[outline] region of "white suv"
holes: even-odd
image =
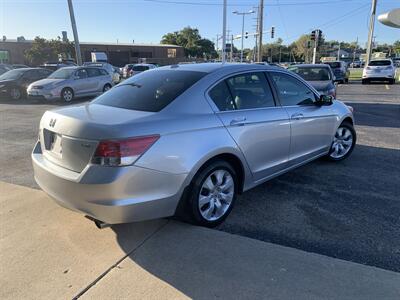
[[[395,75],[396,69],[391,59],[380,59],[378,60],[372,60],[363,70],[362,80],[362,84],[368,83],[372,81],[389,81],[390,85],[395,83]]]

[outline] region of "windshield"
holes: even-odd
[[[322,68],[324,67],[316,68],[308,68],[294,67],[290,67],[289,70],[297,74],[307,81],[327,81],[331,80],[330,71],[329,73],[328,68]]]
[[[71,76],[76,70],[77,69],[70,69],[62,68],[52,73],[48,78],[51,79],[69,79]]]
[[[19,78],[24,74],[25,70],[15,69],[13,70],[11,70],[5,73],[0,76],[0,80],[14,80]]]
[[[341,66],[340,62],[325,62],[325,64],[327,64],[332,68],[340,68]]]
[[[206,74],[203,72],[170,70],[158,70],[141,73],[131,78],[116,86],[106,93],[103,94],[94,100],[93,103],[133,110],[157,112],[165,107]]]
[[[376,61],[371,61],[369,64],[369,66],[387,66],[391,65],[391,62],[388,60],[374,60]]]

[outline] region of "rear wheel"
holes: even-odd
[[[20,100],[22,97],[22,93],[20,89],[16,87],[12,87],[10,91],[10,95],[13,100]]]
[[[353,150],[356,143],[356,133],[354,129],[353,125],[347,122],[343,122],[339,127],[336,132],[334,137],[328,157],[332,161],[338,161],[342,160],[346,158],[350,155]]]
[[[73,90],[70,88],[64,88],[61,92],[61,96],[62,100],[64,100],[66,102],[71,102],[73,100],[74,96]]]
[[[188,207],[188,212],[190,216],[188,221],[195,224],[208,227],[214,227],[223,222],[232,210],[237,193],[238,188],[236,171],[226,161],[218,160],[210,164],[198,173],[195,177],[192,182],[187,201]]]
[[[394,78],[389,80],[389,84],[392,84],[390,85],[395,84],[395,79]]]
[[[366,79],[362,79],[362,84],[366,84],[370,82]]]
[[[105,92],[111,89],[113,87],[109,84],[105,84],[103,88],[103,92]]]

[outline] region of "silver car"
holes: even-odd
[[[125,81],[88,104],[47,111],[41,119],[39,138],[32,155],[35,178],[38,185],[64,207],[79,211],[98,221],[110,224],[145,220],[178,215],[196,224],[207,226],[215,226],[224,220],[232,209],[237,195],[287,171],[323,156],[333,161],[339,161],[349,156],[356,142],[352,108],[329,96],[320,96],[314,88],[297,75],[280,68],[250,64],[211,64],[174,65],[144,72]]]
[[[33,98],[40,98],[48,100],[61,99],[68,103],[75,98],[89,96],[96,96],[108,90],[112,87],[112,79],[106,70],[96,67],[83,67],[74,66],[70,67],[65,67],[53,72],[48,78],[34,82],[28,86],[27,91],[28,97]]]

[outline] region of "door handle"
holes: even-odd
[[[230,121],[230,125],[233,126],[242,126],[244,125],[246,121],[246,117],[239,117],[237,118],[236,118]]]
[[[303,118],[304,117],[302,113],[296,113],[291,115],[291,119],[295,120],[299,120]]]

